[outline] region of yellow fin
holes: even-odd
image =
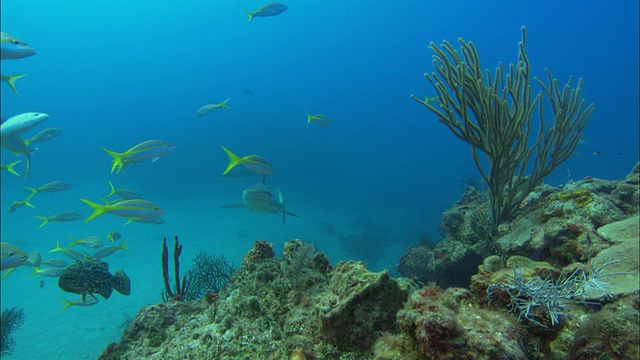
[[[46,217],[40,216],[34,216],[38,219],[42,221],[42,222],[38,228],[41,228],[48,223],[50,219]]]
[[[115,152],[107,149],[106,148],[101,146],[101,149],[109,154],[112,158],[112,162],[111,173],[118,167],[118,169],[117,174],[121,171],[124,164],[122,163],[124,156],[124,154]]]
[[[10,268],[3,274],[1,279],[3,280],[17,268],[15,267],[11,267],[13,268]]]
[[[227,167],[223,173],[223,175],[225,175],[235,167],[240,164],[241,160],[241,158],[234,154],[224,146],[221,146],[229,158],[229,162],[227,166]]]
[[[85,199],[79,199],[83,202],[88,205],[93,209],[93,213],[86,219],[85,218],[84,223],[86,223],[103,214],[108,211],[108,207],[103,205],[97,204]]]
[[[16,75],[3,75],[3,80],[5,80],[10,87],[14,92],[15,94],[19,96],[20,95],[15,86],[15,84],[16,80],[20,78],[25,76],[25,74],[18,74]]]
[[[14,168],[15,166],[16,165],[21,162],[21,160],[17,160],[17,161],[11,163],[3,167],[3,169],[17,176],[20,176],[20,174],[16,172]]]

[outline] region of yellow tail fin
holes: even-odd
[[[16,80],[20,78],[25,76],[25,74],[19,74],[15,75],[7,75],[5,80],[10,87],[14,92],[17,95],[19,95],[19,93],[16,88],[15,85]],[[2,76],[5,77],[5,75]]]
[[[236,166],[240,164],[241,160],[241,158],[234,154],[224,146],[221,146],[229,158],[229,162],[227,167],[223,173],[224,176],[226,174]]]
[[[114,195],[116,190],[115,188],[111,182],[109,181],[108,181],[110,188],[110,193],[106,196],[108,197],[113,195],[113,193]]]
[[[103,214],[107,211],[108,207],[103,205],[97,204],[85,199],[79,199],[83,202],[88,205],[93,209],[93,213],[86,219],[85,218],[84,223],[86,223]]]
[[[123,165],[124,154],[123,153],[119,153],[109,150],[104,147],[101,146],[101,149],[109,154],[112,158],[112,162],[111,173],[118,167],[118,172],[122,169]]]
[[[20,174],[14,169],[15,165],[16,165],[22,161],[20,160],[18,160],[14,162],[7,165],[3,169],[17,176],[20,176]]]
[[[61,312],[74,305],[74,303],[73,302],[63,298],[61,298],[59,299],[65,303],[65,306],[59,311]]]
[[[254,13],[248,10],[244,9],[243,9],[248,15],[248,23],[246,24],[250,24],[252,20],[254,17]]]
[[[49,222],[49,218],[41,216],[34,216],[38,219],[42,221],[41,225],[37,228],[41,228]]]

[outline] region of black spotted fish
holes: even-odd
[[[95,297],[95,293],[101,295],[106,299],[110,297],[114,289],[118,292],[124,295],[130,295],[130,278],[121,270],[116,271],[113,276],[108,270],[108,264],[93,258],[88,257],[72,264],[63,271],[58,280],[58,286],[64,291],[82,295],[83,302],[86,301],[86,295],[90,295]]]

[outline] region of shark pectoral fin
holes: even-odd
[[[221,208],[236,208],[245,207],[245,204],[243,203],[238,203],[234,204],[231,204],[218,206]]]
[[[290,212],[286,210],[282,210],[282,213],[290,216],[297,217],[299,218],[300,216]]]

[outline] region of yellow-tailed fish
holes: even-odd
[[[96,251],[92,256],[93,258],[98,259],[98,260],[106,257],[114,253],[119,250],[124,250],[128,251],[128,249],[124,247],[124,246],[127,241],[128,240],[124,240],[123,242],[118,245],[114,246],[112,246],[104,247]]]
[[[86,258],[90,256],[88,253],[79,252],[71,249],[70,250],[69,246],[62,248],[59,243],[60,242],[56,241],[56,247],[50,251],[49,252],[49,253],[60,252],[71,259],[76,261],[85,259]]]
[[[330,121],[326,116],[322,114],[318,114],[312,115],[307,112],[307,119],[308,117],[307,125],[312,122],[322,127],[329,127],[330,125]]]
[[[142,196],[135,192],[131,190],[127,189],[116,189],[113,184],[109,181],[108,182],[110,187],[110,191],[107,197],[114,196],[114,195],[124,200],[137,199],[142,199]]]
[[[284,206],[284,200],[280,191],[278,189],[277,193],[278,199],[274,198],[273,194],[269,191],[265,185],[261,183],[257,183],[243,191],[243,203],[226,205],[220,206],[224,208],[245,207],[262,214],[279,214],[283,215],[283,224],[286,215],[297,217],[299,216],[286,210]]]
[[[111,204],[104,205],[97,204],[85,199],[81,199],[81,201],[88,205],[93,209],[93,213],[88,218],[83,221],[86,223],[103,214],[108,213],[118,216],[128,218],[146,218],[157,217],[163,214],[165,211],[155,204],[149,201],[141,199],[122,200]]]
[[[24,155],[26,160],[24,177],[27,178],[30,172],[30,168],[31,154],[37,150],[29,148],[21,137],[17,135],[12,135],[0,138],[1,146],[7,149],[13,153],[17,155]]]
[[[121,233],[117,232],[110,232],[107,236],[108,240],[113,243],[121,239],[123,235]]]
[[[22,41],[15,37],[9,34],[4,32],[0,32],[0,42],[1,46],[0,51],[0,57],[2,60],[9,59],[18,59],[28,57],[36,54],[34,49]]]
[[[19,248],[9,243],[2,242],[0,243],[1,261],[1,269],[2,271],[20,266],[28,260],[28,254]]]
[[[41,228],[48,223],[52,221],[59,222],[70,222],[79,220],[83,218],[83,215],[71,212],[62,212],[49,217],[39,216],[34,216],[38,219],[42,221],[39,228]]]
[[[231,99],[227,99],[220,103],[204,105],[197,110],[195,114],[195,117],[200,117],[211,114],[212,113],[221,108],[227,109],[231,109],[232,108],[225,104]]]
[[[25,143],[28,145],[35,142],[43,142],[48,141],[58,136],[62,133],[62,130],[58,128],[48,128],[39,132],[32,137],[28,139],[24,139]]]
[[[94,294],[90,294],[89,293],[90,297],[85,297],[85,299],[81,298],[77,300],[72,301],[62,298],[59,299],[66,305],[59,311],[61,312],[72,306],[79,306],[83,307],[88,306],[92,306],[98,303],[99,302],[98,298],[93,295]]]
[[[73,184],[63,181],[54,181],[41,186],[36,188],[30,187],[25,187],[23,188],[30,191],[32,196],[40,192],[59,192],[68,190],[73,188]]]
[[[68,265],[69,264],[65,261],[61,259],[51,259],[47,260],[43,260],[41,263],[41,266],[58,267],[67,267]]]
[[[133,222],[148,224],[152,224],[159,225],[164,224],[164,220],[162,218],[158,217],[150,217],[148,218],[129,218],[127,222],[123,225],[127,225]]]
[[[28,206],[32,208],[34,208],[36,207],[29,202],[29,201],[31,198],[31,196],[30,196],[26,199],[22,201],[14,201],[10,204],[9,208],[9,212],[14,212],[19,208],[23,206]]]
[[[70,235],[66,235],[71,239],[71,243],[67,246],[70,248],[76,245],[81,245],[86,247],[95,249],[103,246],[103,243],[98,237],[94,236],[88,236],[81,238],[76,238]]]
[[[234,168],[239,165],[241,165],[247,169],[261,175],[268,175],[273,173],[274,169],[272,165],[264,158],[258,155],[249,155],[242,157],[237,156],[224,146],[221,146],[229,158],[229,162],[223,174],[224,176],[228,173]]]
[[[1,80],[7,83],[17,96],[19,93],[16,88],[15,85],[16,80],[27,75],[24,74],[8,75],[0,74],[1,78]]]
[[[100,147],[112,157],[112,161],[111,174],[116,168],[118,173],[127,165],[140,163],[148,159],[153,159],[153,162],[160,157],[166,155],[175,150],[175,146],[163,140],[149,140],[134,146],[122,153],[115,152],[102,147]]]
[[[252,21],[254,17],[269,17],[278,15],[284,12],[288,9],[288,6],[284,4],[273,2],[265,4],[258,9],[254,11],[250,11],[245,9],[244,10],[248,15],[248,25]]]
[[[32,112],[27,112],[12,117],[4,121],[0,126],[0,134],[3,142],[5,137],[15,135],[28,130],[38,125],[48,119],[49,115],[44,113]]]
[[[49,267],[42,269],[35,267],[33,272],[29,275],[31,277],[37,275],[43,276],[46,277],[59,277],[65,269],[64,268],[54,267]]]
[[[18,160],[9,164],[5,165],[4,164],[0,165],[2,170],[8,171],[9,172],[17,176],[19,176],[21,175],[17,172],[16,172],[14,168],[15,166],[16,165],[22,161],[20,160]]]

